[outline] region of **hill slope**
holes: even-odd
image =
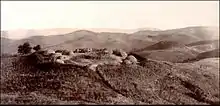
[[[220,56],[220,52],[219,48],[217,49],[215,49],[213,50],[200,53],[195,57],[193,58],[189,58],[185,60],[182,61],[184,62],[192,62],[197,61],[208,58],[219,58]]]
[[[140,64],[134,65],[106,65],[98,66],[96,71],[93,71],[86,68],[74,67],[70,68],[66,68],[61,65],[55,67],[47,66],[50,68],[43,70],[38,68],[33,64],[31,64],[31,58],[27,57],[18,57],[13,59],[11,64],[5,64],[5,67],[0,68],[3,73],[1,79],[2,86],[1,87],[1,91],[3,95],[1,103],[11,104],[8,101],[12,103],[27,104],[68,104],[72,103],[77,104],[83,103],[84,104],[215,104],[219,103],[219,85],[218,81],[219,75],[217,73],[219,68],[210,65],[205,67],[213,70],[211,72],[199,66],[205,62],[193,63],[197,65],[197,67],[190,68],[192,63],[185,63],[185,65],[158,61],[149,59],[140,61]],[[9,61],[5,57],[3,61]],[[209,61],[218,62],[214,60]]]

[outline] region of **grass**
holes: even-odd
[[[119,104],[123,103],[132,104],[205,104],[213,104],[218,103],[219,99],[216,99],[217,91],[220,88],[214,83],[216,79],[209,73],[205,73],[212,78],[211,79],[202,75],[206,72],[195,67],[190,69],[190,62],[185,67],[183,63],[177,63],[183,67],[181,67],[175,64],[168,62],[158,61],[150,59],[143,59],[141,56],[137,59],[142,59],[139,64],[129,65],[121,64],[123,65],[106,65],[98,66],[96,71],[92,71],[85,67],[74,66],[54,64],[44,64],[44,68],[39,68],[36,61],[34,59],[32,54],[31,56],[1,58],[2,62],[1,72],[3,73],[1,77],[1,93],[2,99],[1,103],[12,104],[104,104]],[[196,89],[200,89],[199,93]],[[212,67],[211,65],[206,67]],[[201,97],[205,97],[202,100]],[[118,99],[123,98],[125,99]]]

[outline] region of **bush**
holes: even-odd
[[[56,50],[55,53],[62,53],[64,51],[62,50]]]
[[[42,48],[40,47],[42,46],[38,45],[32,48],[36,51],[38,51]]]
[[[70,51],[66,50],[63,50],[62,53],[62,55],[70,55]]]
[[[119,49],[115,49],[114,51],[113,49],[113,54],[117,56],[121,56],[121,53]]]
[[[31,47],[29,42],[25,42],[23,45],[19,45],[18,48],[18,53],[22,54],[26,54],[31,53],[32,47]]]

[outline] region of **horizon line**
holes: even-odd
[[[39,30],[54,29],[75,29],[79,30],[86,29],[111,29],[126,30],[136,30],[148,28],[151,29],[166,30],[178,29],[180,28],[195,27],[219,27],[219,25],[214,26],[206,25],[190,25],[188,26],[183,27],[169,28],[162,28],[148,27],[131,28],[112,28],[108,27],[110,28],[105,27],[101,28],[103,27],[98,28],[100,27],[83,28],[69,27],[58,27],[44,28],[21,28],[7,29],[2,29],[1,27],[1,31],[7,31],[22,30]]]

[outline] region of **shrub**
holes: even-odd
[[[33,47],[31,47],[29,42],[25,42],[23,45],[19,45],[18,48],[18,53],[25,54],[27,54],[31,52],[32,48]]]
[[[70,55],[70,51],[66,50],[63,50],[62,53],[62,55]]]
[[[34,47],[32,48],[36,51],[39,51],[41,48],[41,46],[39,45],[37,45]]]
[[[62,53],[64,51],[62,50],[56,50],[55,53]]]

